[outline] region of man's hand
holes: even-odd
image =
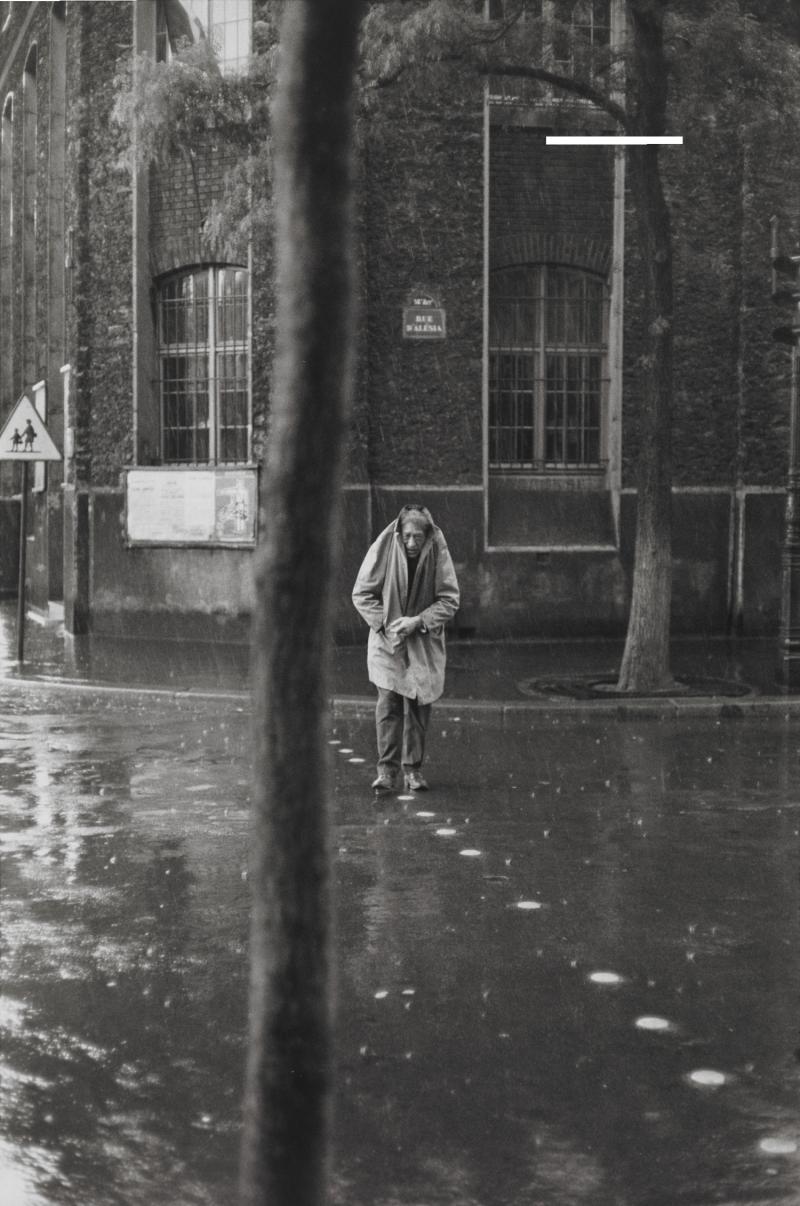
[[[389,626],[390,632],[394,635],[404,638],[419,630],[422,626],[422,622],[419,616],[414,617],[402,617],[396,620]]]

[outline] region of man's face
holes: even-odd
[[[418,521],[412,520],[407,520],[402,524],[401,533],[404,546],[407,556],[414,558],[418,557],[425,539],[425,531],[422,525]]]

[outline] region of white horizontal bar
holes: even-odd
[[[625,136],[609,135],[587,136],[565,136],[547,135],[546,140],[546,145],[637,145],[660,144],[682,145],[683,141],[683,136]]]

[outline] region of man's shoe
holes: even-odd
[[[372,784],[372,789],[377,795],[381,795],[396,792],[398,787],[396,779],[388,774],[380,773]]]
[[[416,770],[405,773],[405,786],[406,790],[415,791],[425,791],[429,790],[428,783],[419,771]]]

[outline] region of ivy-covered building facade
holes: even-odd
[[[632,565],[645,336],[636,226],[621,147],[547,144],[548,135],[608,133],[611,119],[586,102],[453,64],[404,74],[364,95],[358,125],[358,242],[361,291],[356,392],[343,489],[336,618],[339,640],[359,634],[349,594],[365,546],[408,499],[425,502],[446,533],[463,587],[458,629],[477,637],[619,635],[626,627]],[[241,70],[257,43],[264,0],[70,0],[0,5],[0,430],[22,395],[31,398],[64,458],[32,477],[28,605],[77,632],[247,638],[253,546],[269,515],[258,516],[259,468],[268,434],[275,298],[270,237],[258,233],[236,251],[203,221],[231,166],[231,149],[213,136],[167,166],[131,168],[129,128],[113,119],[123,65],[140,53],[167,60],[183,40],[211,38],[224,73]],[[778,124],[733,125],[709,102],[680,130],[684,143],[661,151],[674,229],[676,294],[673,471],[674,630],[686,633],[774,633],[778,623],[791,395],[791,350],[771,338],[777,319],[770,301],[770,218],[777,216],[785,251],[794,251],[800,231],[800,165]],[[601,57],[625,42],[624,3],[618,0],[542,0],[543,60],[564,73],[575,68],[575,45]],[[0,462],[0,589],[15,590],[20,469]]]

